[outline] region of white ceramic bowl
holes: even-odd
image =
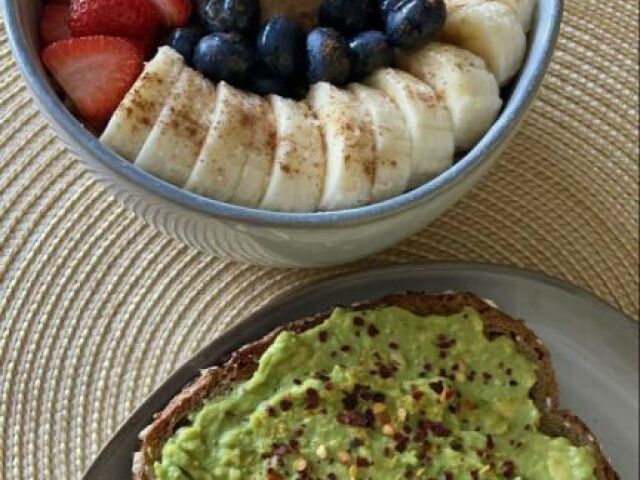
[[[281,266],[314,267],[346,263],[378,252],[417,232],[455,203],[482,177],[497,158],[530,106],[540,86],[555,47],[562,16],[563,0],[539,0],[526,61],[498,120],[477,146],[445,173],[417,189],[384,202],[352,210],[306,214],[286,214],[239,207],[198,196],[168,184],[142,171],[104,146],[71,115],[51,88],[38,57],[38,21],[41,2],[22,0],[0,0],[8,34],[14,55],[40,109],[62,140],[113,193],[124,204],[155,227],[178,240],[209,254],[251,263]]]

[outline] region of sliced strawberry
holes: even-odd
[[[143,70],[143,58],[138,48],[126,39],[102,36],[93,36],[64,40],[51,45],[42,52],[43,62],[71,100],[82,117],[93,125],[104,125]]]
[[[44,5],[40,21],[40,33],[42,48],[51,44],[71,37],[69,26],[70,14],[69,6],[63,4],[52,3]]]
[[[160,21],[160,17],[154,5],[148,0],[72,0],[70,10],[71,17],[70,22],[70,29],[73,36],[77,37],[97,35],[104,35],[143,40],[150,37],[155,38]]]
[[[157,8],[164,25],[171,28],[180,27],[186,25],[190,17],[192,10],[192,4],[191,0],[150,0]]]

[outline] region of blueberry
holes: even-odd
[[[261,95],[268,95],[273,94],[285,97],[291,97],[291,86],[286,80],[280,77],[262,73],[256,73],[251,76],[248,88],[255,93]]]
[[[169,35],[168,44],[170,46],[183,56],[186,62],[191,65],[193,60],[193,54],[196,46],[200,40],[205,35],[205,31],[199,26],[190,26],[192,27],[177,28]]]
[[[248,43],[239,34],[231,33],[214,33],[202,38],[196,47],[194,53],[194,64],[196,69],[215,81],[223,80],[237,85],[243,83],[252,64],[253,53]]]
[[[310,32],[307,38],[307,48],[308,68],[307,75],[309,83],[313,84],[321,81],[325,81],[338,86],[343,85],[348,81],[351,69],[349,52],[347,43],[344,37],[334,29],[321,27]]]
[[[396,9],[396,7],[404,0],[379,0],[379,8],[382,16],[385,18],[389,15],[390,12]]]
[[[304,62],[304,31],[292,20],[283,16],[275,16],[267,23],[262,28],[257,39],[257,56],[259,61],[270,71],[274,74],[285,77],[292,77]]]
[[[376,0],[326,0],[321,6],[319,12],[319,20],[321,25],[334,28],[337,30],[346,34],[352,34],[357,33],[366,29],[376,22],[377,15]]]
[[[380,68],[391,66],[394,62],[394,51],[390,46],[384,33],[377,31],[368,31],[359,34],[352,38],[349,44],[352,61],[352,76],[356,79],[361,79]]]
[[[413,48],[423,45],[434,38],[443,27],[446,19],[446,8],[444,0],[401,0],[386,18],[386,32],[391,44],[405,48]]]
[[[197,9],[197,14],[203,26],[212,32],[237,32],[245,34],[254,33],[259,25],[260,13],[260,5],[259,0],[198,0]]]

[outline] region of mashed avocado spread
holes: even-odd
[[[536,365],[518,352],[515,343],[504,336],[491,341],[484,336],[482,319],[470,308],[457,315],[420,317],[394,306],[386,309],[356,312],[337,308],[323,324],[301,334],[281,333],[263,356],[253,377],[226,393],[209,401],[165,445],[155,471],[159,480],[193,480],[372,479],[381,480],[420,479],[455,480],[470,479],[573,480],[594,479],[595,460],[589,449],[574,446],[564,438],[549,438],[538,431],[540,413],[527,394],[535,382]]]

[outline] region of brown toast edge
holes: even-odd
[[[551,436],[568,438],[574,445],[591,447],[597,463],[595,475],[598,480],[618,480],[619,477],[604,455],[598,442],[593,434],[581,420],[569,412],[558,409],[558,387],[548,351],[541,340],[520,320],[513,319],[484,300],[470,293],[427,294],[414,292],[386,296],[376,301],[359,303],[348,307],[357,310],[364,310],[395,306],[405,309],[419,315],[451,315],[459,312],[466,307],[473,307],[484,320],[484,333],[489,339],[507,335],[516,343],[520,352],[538,364],[537,381],[529,394],[541,413],[541,432]],[[216,365],[206,370],[170,402],[165,409],[155,415],[153,423],[140,433],[141,445],[134,457],[133,480],[155,480],[153,465],[160,458],[162,447],[178,428],[187,422],[189,414],[199,409],[205,401],[228,390],[236,383],[250,377],[256,369],[261,356],[283,330],[299,333],[320,324],[331,315],[330,311],[296,321],[273,331],[261,339],[245,346],[223,359]]]

